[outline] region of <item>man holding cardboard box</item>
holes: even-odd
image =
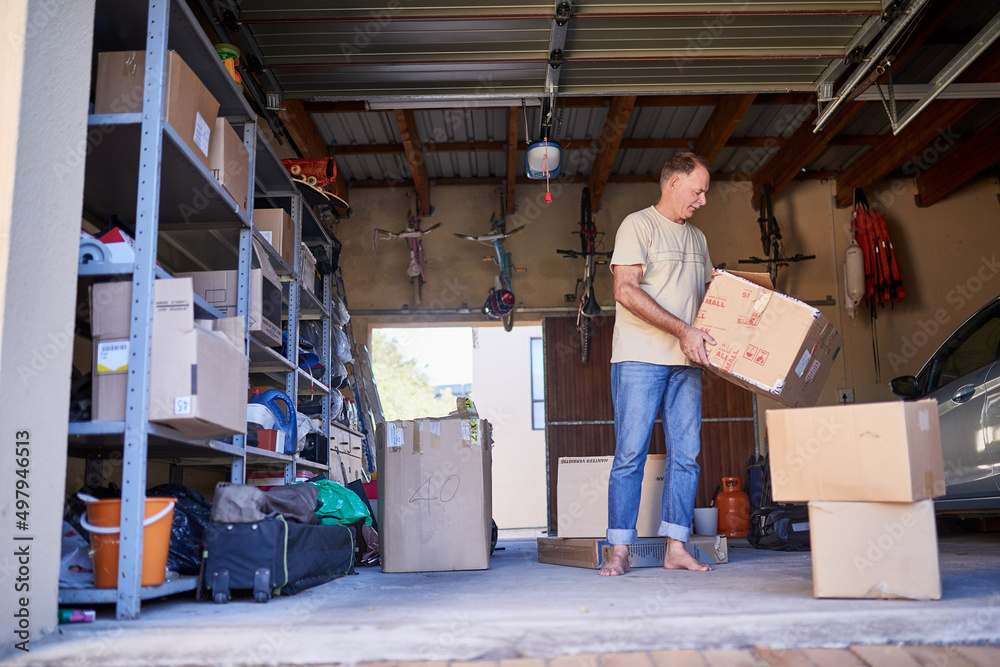
[[[613,343],[611,380],[616,440],[616,452],[609,483],[609,514],[607,538],[613,546],[611,559],[599,572],[606,577],[623,574],[629,570],[629,547],[637,538],[636,526],[644,466],[657,413],[661,414],[666,441],[667,455],[659,534],[668,536],[664,568],[703,571],[713,569],[695,559],[684,547],[689,538],[699,470],[702,368],[709,363],[705,344],[716,344],[711,335],[692,326],[713,271],[704,233],[686,222],[706,201],[710,178],[705,162],[692,153],[681,153],[668,160],[661,173],[659,202],[626,217],[618,230],[611,264],[617,308]]]

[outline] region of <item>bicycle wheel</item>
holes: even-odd
[[[590,317],[581,316],[578,328],[580,346],[581,362],[586,365],[589,362],[593,329],[593,323]]]
[[[515,316],[515,307],[502,317],[503,326],[505,331],[510,332],[513,328]]]

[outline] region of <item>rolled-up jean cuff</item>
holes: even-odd
[[[662,536],[666,536],[672,539],[682,542],[688,542],[690,535],[690,528],[669,523],[664,521],[662,522],[658,529],[658,535]],[[609,536],[609,542],[613,543]]]
[[[610,544],[615,545],[632,545],[637,539],[637,530],[633,529],[607,529],[607,539]]]

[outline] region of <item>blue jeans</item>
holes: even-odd
[[[688,542],[700,469],[696,461],[700,448],[702,369],[689,366],[667,366],[636,362],[619,362],[611,365],[611,381],[616,441],[616,452],[609,483],[609,524],[606,537],[611,544],[630,545],[637,539],[636,525],[639,511],[641,485],[651,436],[657,413],[661,414],[666,444],[666,464],[662,503],[662,522],[657,533],[682,542]]]

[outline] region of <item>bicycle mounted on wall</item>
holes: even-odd
[[[455,233],[456,237],[494,246],[495,256],[491,258],[485,258],[484,261],[492,260],[498,267],[498,272],[482,309],[483,314],[490,319],[501,319],[505,330],[509,332],[513,327],[516,300],[513,292],[512,275],[514,269],[510,253],[504,249],[503,240],[524,229],[523,225],[510,231],[506,231],[506,219],[507,215],[506,196],[501,193],[499,199],[501,213],[498,218],[495,212],[491,213],[490,221],[491,229],[489,234],[474,236]]]
[[[407,212],[407,225],[405,229],[399,232],[392,232],[378,228],[373,231],[373,254],[376,250],[378,241],[383,240],[402,238],[407,240],[410,250],[410,257],[406,271],[413,288],[415,305],[421,305],[422,287],[425,282],[424,263],[421,237],[427,234],[441,226],[441,222],[426,229],[421,229],[421,216],[418,198],[415,206],[416,214],[409,210]]]
[[[582,192],[581,203],[580,232],[573,232],[581,237],[581,250],[557,250],[557,253],[569,258],[585,258],[584,278],[577,280],[575,293],[566,295],[567,301],[577,300],[578,305],[576,326],[579,336],[581,361],[584,365],[589,361],[593,331],[593,318],[601,314],[601,308],[596,300],[593,286],[594,276],[594,264],[601,265],[606,263],[605,258],[611,257],[612,252],[597,251],[598,243],[605,233],[597,231],[592,216],[590,193],[589,188],[585,187]]]
[[[768,254],[766,258],[752,256],[748,259],[741,259],[737,261],[741,264],[766,264],[772,287],[776,288],[777,273],[779,268],[787,267],[789,263],[815,259],[816,255],[804,255],[800,253],[790,257],[783,256],[784,251],[781,232],[773,212],[770,187],[762,186],[760,196],[760,214],[758,220],[761,232],[761,239],[763,251]]]

